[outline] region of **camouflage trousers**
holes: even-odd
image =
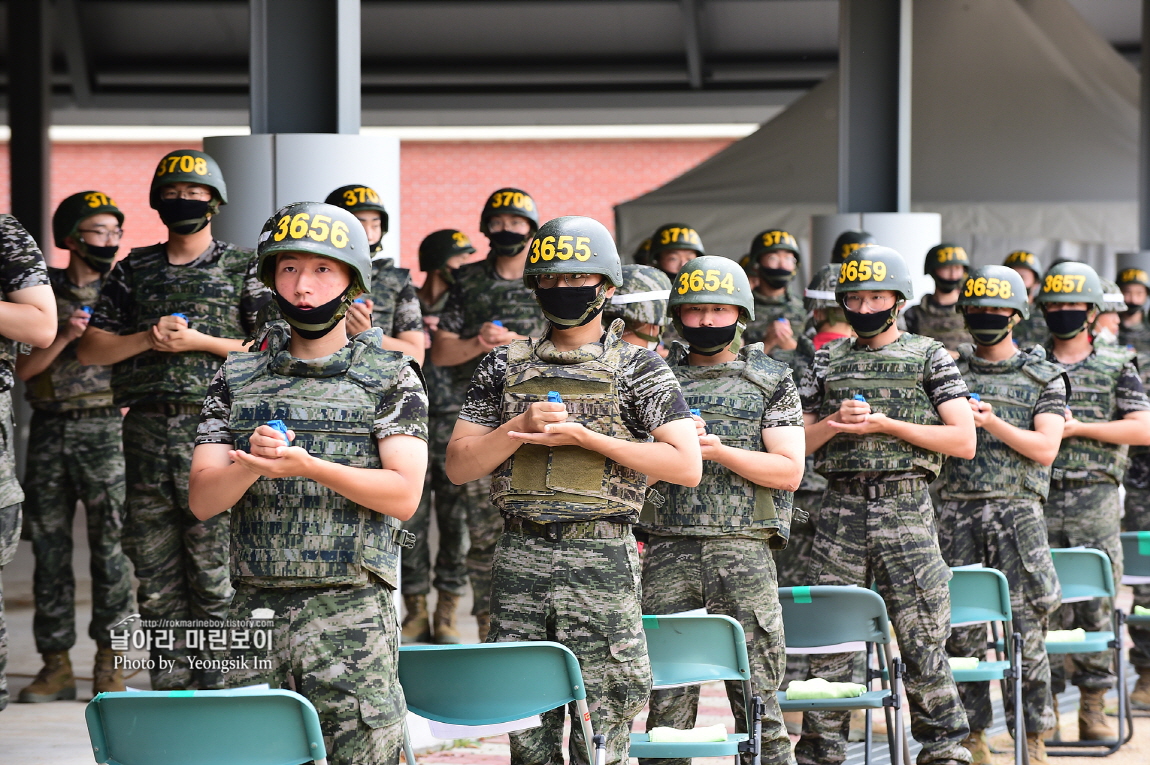
[[[778,575],[778,587],[807,586],[807,573],[823,491],[800,491],[794,493],[794,513],[790,528],[790,537],[785,549],[773,551]],[[783,679],[783,687],[792,681],[809,679],[809,654],[786,655],[786,669]],[[801,516],[804,512],[807,517],[805,521]]]
[[[139,585],[137,596],[140,613],[143,620],[204,620],[225,618],[233,592],[229,577],[230,511],[203,522],[193,517],[188,505],[188,484],[191,458],[199,415],[191,413],[172,415],[132,410],[123,421],[126,491],[123,548],[134,565]],[[158,690],[213,687],[219,678],[193,671],[187,659],[196,652],[178,639],[171,648],[152,647],[151,656],[157,668],[150,671],[152,687]]]
[[[416,535],[415,547],[403,552],[401,560],[402,569],[401,584],[403,595],[425,595],[429,593],[431,582],[431,560],[429,538],[431,514],[434,508],[439,535],[439,547],[435,558],[434,585],[437,590],[461,595],[467,586],[467,574],[469,485],[456,486],[447,477],[445,468],[446,450],[456,419],[454,415],[447,417],[432,415],[429,419],[429,463],[423,494],[417,511],[402,527]]]
[[[970,753],[960,744],[970,730],[943,647],[949,634],[949,572],[938,547],[934,511],[924,483],[919,490],[869,499],[828,489],[821,507],[811,555],[808,580],[811,585],[845,585],[868,586],[872,580],[884,601],[898,641],[900,655],[906,666],[905,688],[910,707],[912,736],[923,745],[917,763],[970,763]],[[848,712],[808,712],[804,714],[803,734],[796,748],[797,762],[812,765],[844,762],[849,722]],[[833,681],[852,681],[855,658],[854,653],[811,655],[811,675]]]
[[[647,702],[652,682],[640,609],[640,569],[635,539],[627,526],[605,523],[572,524],[568,533],[600,538],[564,538],[557,542],[511,532],[503,533],[496,548],[492,578],[491,629],[487,642],[554,641],[566,645],[579,660],[594,732],[607,738],[606,764],[626,765],[631,724]],[[562,744],[564,712],[562,708],[543,713],[541,727],[510,734],[512,765],[563,765]],[[584,738],[580,724],[573,724],[568,748],[570,765],[588,765]],[[579,720],[573,703],[570,710],[573,722]]]
[[[275,613],[271,647],[265,652],[252,649],[232,652],[233,664],[245,658],[249,667],[231,671],[226,675],[229,688],[266,683],[271,687],[292,690],[306,697],[317,710],[330,765],[396,765],[402,745],[405,703],[398,677],[398,644],[397,621],[390,588],[381,583],[358,586],[287,588],[263,588],[237,583],[229,619],[248,619],[255,608],[271,609]]]
[[[1081,546],[1100,550],[1108,555],[1111,560],[1116,583],[1121,581],[1122,571],[1118,485],[1109,482],[1089,483],[1073,481],[1062,482],[1052,481],[1044,511],[1050,548],[1061,548]],[[1088,631],[1106,631],[1112,629],[1113,601],[1107,598],[1061,605],[1050,618],[1050,629],[1071,629],[1082,628]],[[1113,687],[1115,683],[1111,653],[1069,654],[1073,670],[1070,683],[1081,688],[1102,689]],[[1066,689],[1066,670],[1063,661],[1054,661],[1051,667],[1051,690],[1056,695]]]
[[[87,634],[101,647],[111,645],[110,628],[133,612],[130,566],[121,546],[125,484],[121,431],[122,418],[118,409],[109,408],[81,414],[34,411],[31,422],[26,475],[25,521],[35,556],[34,579],[35,614],[32,628],[39,653],[69,650],[76,642],[75,581],[72,565],[73,547],[73,518],[77,501],[85,505],[92,584],[92,617]]]
[[[21,523],[21,504],[16,504],[0,508],[0,577],[5,566],[11,562],[15,555],[19,540]],[[6,672],[8,653],[8,636],[4,614],[4,602],[2,578],[0,578],[0,710],[5,709],[9,702],[9,695]]]
[[[1041,500],[1034,498],[963,500],[946,501],[939,507],[939,541],[944,559],[951,567],[979,564],[1002,571],[1009,583],[1014,631],[1022,634],[1023,702],[1025,728],[1029,732],[1044,732],[1057,725],[1050,687],[1050,662],[1046,654],[1044,637],[1047,630],[1049,616],[1059,605],[1061,592],[1049,550]],[[959,689],[972,731],[990,729],[993,719],[989,682],[959,683]],[[949,656],[986,658],[987,632],[985,623],[975,626],[953,628],[947,646]],[[1004,703],[1008,725],[1014,726],[1013,682],[1006,682]]]
[[[794,763],[790,744],[776,696],[786,662],[781,608],[778,593],[774,559],[766,541],[732,537],[672,537],[652,536],[644,554],[642,611],[646,614],[669,614],[706,607],[707,613],[731,616],[742,625],[746,638],[751,670],[751,690],[764,701],[761,741],[762,763]],[[661,726],[687,730],[695,726],[700,693],[698,685],[679,688],[652,691],[646,729]],[[742,682],[726,681],[725,686],[738,732],[747,732],[747,713]],[[672,765],[689,765],[689,759],[675,760],[640,760],[645,765],[662,762]],[[750,755],[743,755],[743,763],[750,763]]]
[[[462,492],[466,504],[467,526],[470,546],[466,556],[467,569],[473,592],[473,604],[471,613],[475,615],[490,612],[493,583],[493,560],[497,545],[502,535],[503,521],[499,511],[490,500],[491,480],[489,476],[456,487]]]
[[[1150,531],[1150,488],[1134,488],[1128,483],[1126,487],[1124,531]],[[1130,625],[1128,629],[1132,643],[1129,654],[1130,661],[1135,667],[1150,668],[1150,627]],[[1150,608],[1150,584],[1134,585],[1134,605]]]

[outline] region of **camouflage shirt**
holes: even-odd
[[[465,389],[461,387],[453,387],[454,373],[451,368],[439,367],[432,364],[427,353],[422,368],[425,378],[429,402],[429,413],[433,415],[440,414],[453,414],[458,412],[463,400]],[[437,301],[430,304],[419,298],[421,315],[425,317],[438,317],[442,312],[448,297],[449,292],[444,292]]]
[[[794,378],[799,380],[814,351],[813,345],[803,332],[803,328],[808,316],[802,299],[788,290],[779,297],[768,297],[755,290],[753,294],[754,300],[755,320],[748,325],[742,337],[746,344],[763,342],[769,327],[781,318],[786,318],[790,324],[798,346],[793,350],[786,350],[776,347],[768,354],[771,358],[790,365]]]
[[[35,241],[13,216],[0,214],[0,241],[3,247],[3,254],[0,260],[0,290],[6,298],[12,293],[37,286],[50,284],[43,255]],[[17,352],[27,353],[27,346],[0,336],[0,392],[11,390],[15,381],[14,368]]]
[[[938,305],[933,294],[929,293],[922,297],[920,303],[907,309],[903,314],[906,331],[934,338],[942,342],[948,351],[957,351],[960,344],[972,344],[973,340],[966,328],[963,314],[957,310],[956,305]]]
[[[113,404],[111,386],[111,367],[97,365],[81,366],[76,357],[77,339],[69,343],[43,372],[27,382],[26,398],[34,409],[51,412],[58,412],[109,407]],[[47,272],[55,295],[58,319],[61,327],[66,326],[72,313],[84,306],[92,307],[98,298],[103,282],[100,278],[84,286],[77,286],[71,282],[65,269],[50,268]]]
[[[1121,324],[1118,335],[1118,344],[1123,346],[1130,347],[1140,355],[1150,353],[1150,323],[1144,315],[1143,320],[1132,328]],[[1144,370],[1144,375],[1150,374],[1150,370]]]
[[[1133,362],[1124,364],[1116,385],[1116,411],[1115,420],[1124,418],[1127,414],[1140,411],[1150,411],[1150,404],[1137,367]],[[1070,378],[1072,391],[1073,390],[1075,373],[1084,367],[1088,359],[1071,364],[1065,364],[1058,361],[1054,356],[1052,349],[1048,348],[1048,357],[1049,361],[1064,370]]]
[[[396,268],[389,257],[373,260],[370,296],[373,303],[372,325],[382,329],[384,334],[390,337],[397,337],[399,333],[412,331],[421,332],[423,328],[420,306],[408,269]]]

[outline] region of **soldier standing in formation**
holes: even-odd
[[[217,163],[202,151],[176,150],[163,157],[151,181],[150,202],[170,232],[168,242],[135,249],[114,267],[101,291],[89,325],[77,348],[77,359],[84,365],[111,365],[114,405],[131,407],[123,422],[126,491],[123,548],[135,566],[140,614],[146,620],[224,619],[233,592],[228,575],[228,513],[201,522],[187,507],[188,476],[199,416],[209,382],[229,352],[243,350],[245,338],[256,331],[259,312],[270,299],[269,290],[256,279],[253,252],[213,238],[210,219],[227,200],[226,187]],[[172,645],[152,647],[151,687],[158,690],[210,687],[221,682],[217,676],[193,671],[187,659],[194,653],[179,634]]]
[[[688,406],[701,412],[695,416],[703,462],[703,479],[696,488],[659,483],[664,504],[648,504],[641,519],[651,538],[643,562],[643,613],[667,614],[705,608],[708,613],[729,615],[741,624],[747,637],[752,693],[762,698],[762,763],[792,763],[791,747],[776,696],[785,666],[782,616],[772,551],[787,545],[793,494],[801,479],[805,457],[801,405],[789,366],[768,356],[762,344],[743,345],[742,335],[755,316],[757,302],[743,269],[734,260],[706,255],[686,263],[672,287],[669,306],[676,328],[687,344],[676,343],[668,359]],[[695,725],[700,690],[698,686],[652,692],[646,729],[661,726],[687,730]],[[738,732],[748,732],[743,683],[727,681],[726,688]]]
[[[1041,286],[1044,274],[1041,262],[1035,253],[1025,250],[1016,250],[1008,254],[1002,264],[1019,272],[1027,291],[1027,294],[1032,304]],[[1028,350],[1037,345],[1044,345],[1051,339],[1042,310],[1031,310],[1029,319],[1021,321],[1013,330],[1014,341],[1021,349]]]
[[[458,268],[432,340],[431,361],[452,377],[450,401],[443,406],[445,419],[457,412],[482,356],[515,340],[542,337],[548,327],[531,290],[524,283],[524,268],[528,255],[528,246],[539,226],[538,209],[533,197],[517,188],[498,189],[488,198],[481,213],[480,228],[492,244],[488,259]],[[464,489],[469,502],[467,512],[470,543],[467,560],[473,595],[472,613],[476,616],[480,641],[485,640],[489,627],[492,558],[503,524],[490,498],[490,475],[476,475]]]
[[[76,357],[76,342],[84,332],[105,279],[113,264],[121,235],[124,216],[111,199],[97,190],[72,194],[60,203],[52,219],[54,243],[71,254],[66,269],[48,269],[60,324],[53,344],[17,358],[16,374],[27,383],[26,394],[33,410],[27,453],[25,515],[35,556],[34,582],[35,610],[33,634],[44,664],[33,683],[21,690],[19,700],[26,703],[76,698],[76,685],[68,653],[76,642],[75,583],[72,566],[72,530],[76,501],[84,503],[92,578],[92,617],[87,634],[97,643],[92,692],[124,691],[122,673],[111,645],[111,628],[133,612],[130,566],[122,548],[124,473],[120,410],[113,405],[109,366],[81,366]]]
[[[1046,763],[1043,734],[1058,725],[1050,689],[1050,666],[1044,642],[1049,616],[1060,603],[1060,589],[1047,540],[1042,508],[1049,488],[1050,467],[1060,448],[1068,390],[1064,372],[1041,355],[1019,350],[1012,342],[1011,329],[1028,316],[1030,308],[1026,289],[1018,272],[1003,266],[986,266],[975,270],[967,280],[957,304],[976,346],[960,345],[957,365],[969,389],[981,398],[970,400],[979,439],[974,460],[947,459],[940,482],[942,502],[938,509],[939,540],[943,556],[950,566],[984,565],[1002,571],[1010,585],[1014,629],[1022,634],[1023,706],[1030,763]],[[993,762],[985,732],[993,722],[989,682],[959,684],[971,732],[964,744],[973,756],[973,765]],[[948,655],[984,657],[987,643],[986,626],[954,628],[947,646]],[[1005,705],[1008,726],[1014,729],[1013,685],[1008,688]]]
[[[1050,491],[1044,510],[1049,543],[1052,548],[1082,546],[1103,550],[1112,562],[1116,585],[1121,579],[1119,484],[1124,476],[1128,445],[1150,445],[1150,407],[1131,352],[1119,347],[1093,343],[1087,328],[1104,305],[1103,285],[1092,267],[1077,262],[1063,262],[1053,266],[1045,276],[1036,301],[1043,309],[1052,340],[1046,347],[1050,359],[1068,374],[1070,393],[1062,443],[1052,469]],[[1104,654],[1074,654],[1072,683],[1080,689],[1079,730],[1081,741],[1111,741],[1117,735],[1104,714],[1104,693],[1115,684],[1110,657]],[[1093,631],[1110,630],[1113,605],[1108,598],[1061,606],[1051,619],[1052,627]],[[1052,666],[1052,691],[1058,695],[1065,687],[1065,672],[1060,662]]]
[[[836,296],[858,338],[835,340],[818,351],[800,386],[806,423],[806,448],[829,483],[819,515],[807,581],[813,585],[874,585],[886,603],[896,634],[914,637],[899,644],[907,670],[905,686],[910,703],[913,737],[923,745],[919,763],[970,763],[970,754],[961,744],[969,730],[943,646],[949,634],[949,570],[940,552],[928,484],[938,475],[946,456],[970,459],[975,455],[976,434],[966,386],[951,357],[939,341],[899,331],[895,324],[900,306],[913,295],[910,276],[901,255],[889,248],[872,245],[854,250],[840,267]],[[796,756],[799,763],[824,765],[844,761],[849,713],[806,712]],[[853,654],[812,655],[811,674],[833,681],[851,679]]]
[[[461,403],[453,397],[451,368],[437,367],[428,360],[422,365],[429,403],[429,468],[423,495],[415,515],[403,527],[415,535],[415,546],[403,555],[401,584],[406,614],[401,635],[402,643],[434,641],[439,644],[457,644],[463,642],[455,621],[457,603],[467,587],[468,515],[473,485],[455,486],[447,477],[444,464],[447,446]],[[427,335],[427,345],[437,328],[440,314],[444,308],[455,273],[475,250],[465,233],[445,228],[428,235],[419,246],[419,267],[427,276],[417,294]],[[428,613],[427,597],[431,586],[431,561],[428,536],[433,507],[440,539],[434,565],[435,585],[438,594],[433,625]]]
[[[801,261],[801,254],[796,239],[789,233],[779,229],[770,229],[755,235],[748,253],[750,267],[756,271],[758,279],[753,291],[755,306],[755,320],[748,325],[746,335],[747,343],[762,343],[767,354],[791,367],[796,379],[801,379],[801,371],[814,352],[803,332],[806,314],[801,298],[790,291],[789,286],[797,274]],[[798,358],[805,358],[806,362],[799,362]]]
[[[970,261],[963,247],[952,244],[943,243],[930,248],[925,259],[925,271],[934,280],[935,292],[923,296],[919,304],[908,308],[905,313],[906,331],[935,339],[942,343],[952,357],[957,358],[959,345],[972,342],[964,324],[962,314],[955,310],[961,287],[970,268]]]
[[[425,481],[427,403],[417,366],[409,356],[382,348],[379,328],[358,334],[349,343],[345,314],[354,298],[371,288],[367,238],[349,213],[329,205],[304,202],[280,208],[265,224],[259,242],[259,277],[273,292],[285,321],[271,324],[262,350],[232,354],[214,378],[204,405],[193,459],[190,500],[198,518],[209,519],[233,508],[231,571],[236,587],[230,619],[260,618],[259,611],[271,609],[275,622],[267,669],[239,669],[228,675],[232,687],[264,682],[300,692],[316,706],[331,764],[397,763],[406,706],[398,679],[398,638],[392,595],[397,585],[399,547],[405,534],[399,524],[415,511]],[[324,528],[324,534],[290,533],[293,526]],[[286,427],[286,434],[271,426],[274,419]]]
[[[622,266],[623,283],[605,307],[603,313],[603,321],[608,327],[616,318],[624,321],[623,341],[653,351],[659,348],[666,320],[667,302],[672,283],[663,272],[654,267],[636,264],[626,264]]]
[[[538,231],[523,275],[550,327],[543,338],[516,340],[485,355],[476,371],[449,446],[447,468],[452,480],[462,483],[492,474],[492,498],[506,521],[494,559],[489,642],[551,639],[566,644],[580,660],[592,725],[607,738],[607,764],[626,762],[631,724],[648,699],[652,679],[641,622],[639,560],[632,528],[644,503],[648,478],[696,486],[702,471],[697,431],[673,374],[657,353],[622,342],[623,323],[617,320],[604,334],[601,311],[623,279],[618,254],[609,232],[600,223],[582,216],[552,219]],[[542,726],[510,735],[513,764],[562,762],[563,709],[544,713]],[[571,733],[570,760],[586,765],[586,744],[578,724]]]

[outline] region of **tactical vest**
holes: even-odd
[[[251,431],[270,420],[279,418],[296,434],[293,444],[326,461],[359,468],[377,469],[382,466],[372,428],[381,396],[393,388],[403,367],[414,364],[408,356],[379,348],[379,329],[359,334],[351,344],[318,364],[293,359],[287,349],[286,332],[271,333],[266,351],[230,354],[224,370],[232,399],[230,430],[236,438],[236,449],[248,450]],[[231,569],[233,578],[259,580],[262,586],[295,586],[303,578],[310,585],[338,586],[369,581],[369,572],[396,588],[399,554],[396,542],[400,521],[357,504],[308,478],[257,479],[234,508],[231,527]]]
[[[1117,418],[1117,384],[1123,367],[1132,360],[1134,354],[1116,347],[1096,346],[1091,354],[1082,363],[1071,368],[1063,367],[1070,381],[1071,391],[1068,404],[1074,417],[1083,422],[1108,422]],[[1091,482],[1121,482],[1127,464],[1128,446],[1107,443],[1093,439],[1076,437],[1063,440],[1058,454],[1052,467],[1052,477],[1056,479],[1066,478]]]
[[[372,264],[372,281],[370,294],[373,304],[373,325],[382,329],[385,335],[395,337],[395,317],[397,300],[404,286],[410,282],[410,270],[393,266],[391,258],[375,259]]]
[[[1013,328],[1012,335],[1015,344],[1022,350],[1029,350],[1035,346],[1044,345],[1050,342],[1051,336],[1040,306],[1032,304],[1030,312],[1030,318],[1021,321]]]
[[[636,522],[646,496],[646,475],[578,446],[549,447],[524,443],[492,476],[492,500],[503,513],[539,522],[609,519],[630,523]],[[644,441],[631,434],[621,412],[619,378],[628,351],[636,349],[622,341],[623,321],[615,320],[601,343],[592,343],[570,352],[558,352],[548,339],[515,340],[508,345],[507,371],[503,392],[503,418],[504,423],[526,411],[533,402],[547,401],[550,390],[561,394],[570,421],[577,422],[598,433],[633,442]]]
[[[1133,327],[1120,326],[1118,337],[1119,345],[1133,348],[1137,353],[1142,354],[1150,352],[1150,321],[1144,316],[1142,321]]]
[[[703,461],[703,478],[697,487],[686,487],[663,482],[658,489],[667,501],[655,509],[652,533],[659,533],[658,527],[675,527],[674,533],[684,535],[733,535],[765,531],[773,548],[784,548],[789,537],[793,493],[759,486],[716,462]],[[763,452],[762,416],[779,383],[789,374],[788,366],[763,354],[761,343],[744,347],[738,360],[713,366],[689,366],[684,346],[676,346],[670,366],[680,383],[688,407],[699,410],[707,425],[707,432],[718,436],[725,445],[750,451]]]
[[[854,348],[854,340],[848,337],[825,345],[830,355],[819,416],[824,418],[838,411],[842,401],[858,394],[864,395],[872,410],[894,419],[916,424],[943,425],[922,384],[932,358],[942,346],[937,340],[904,332],[896,341],[876,350]],[[927,450],[886,434],[863,435],[838,433],[816,452],[817,468],[823,475],[868,472],[900,473],[918,471],[926,474],[931,481],[938,475],[944,458],[940,453]]]
[[[1020,454],[983,428],[978,428],[976,456],[970,460],[950,457],[944,466],[941,496],[946,499],[1012,498],[1034,494],[1045,500],[1048,493],[1051,469]],[[1063,371],[1053,364],[1025,353],[1019,353],[1007,362],[987,362],[976,357],[970,344],[960,347],[960,356],[957,365],[970,390],[978,394],[984,402],[991,404],[997,417],[1007,423],[1023,430],[1032,430],[1034,410],[1044,389],[1053,381],[1064,376]]]
[[[966,328],[963,315],[954,305],[940,306],[933,299],[933,294],[927,294],[913,310],[915,327],[908,327],[913,333],[938,340],[949,351],[957,351],[961,344],[972,343],[973,339]]]
[[[125,334],[150,330],[160,317],[176,313],[185,313],[192,328],[204,334],[222,338],[243,339],[247,333],[242,321],[241,304],[245,280],[253,259],[252,253],[215,240],[213,247],[220,253],[215,261],[178,266],[169,264],[164,243],[133,250],[122,267],[131,275],[128,282],[134,304],[132,313],[125,321]],[[149,350],[113,365],[112,382],[116,406],[157,402],[201,405],[209,384],[220,365],[221,358],[209,352],[166,353]]]
[[[111,367],[97,365],[83,366],[77,361],[75,349],[78,340],[67,345],[45,370],[30,380],[26,387],[26,397],[32,408],[40,411],[59,412],[111,407],[113,403],[111,388]],[[64,269],[49,269],[49,277],[55,298],[58,319],[62,326],[67,323],[72,313],[84,306],[95,306],[104,279],[99,279],[83,287],[72,284]]]

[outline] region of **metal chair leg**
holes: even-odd
[[[416,765],[416,761],[412,744],[410,732],[405,718],[403,729],[403,748],[406,765]]]

